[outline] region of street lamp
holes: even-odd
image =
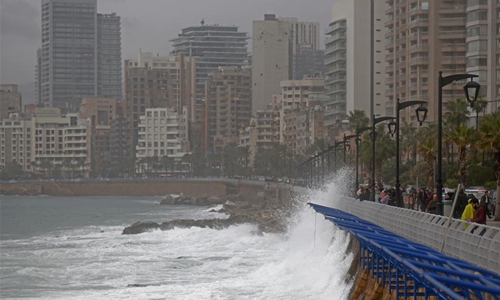
[[[438,80],[438,144],[437,163],[436,186],[439,196],[437,197],[436,210],[437,215],[443,215],[443,211],[442,192],[443,188],[442,175],[442,107],[442,93],[443,87],[456,81],[461,80],[478,77],[478,75],[470,74],[456,74],[443,77],[442,72],[440,70]],[[474,83],[468,82],[464,87],[464,89],[468,102],[475,101],[479,92],[480,87],[479,83]],[[471,92],[474,92],[473,89],[475,89],[475,93],[476,98],[470,99]]]
[[[384,121],[390,120],[394,120],[396,118],[392,117],[388,117],[388,116],[376,118],[375,114],[372,117],[372,173],[371,184],[372,188],[372,192],[371,201],[375,202],[375,151],[376,131],[376,124],[377,124]]]
[[[354,138],[358,136],[356,135],[352,135],[346,136],[344,132],[343,142],[344,148],[343,160],[344,158],[344,166],[346,166],[346,157],[347,147],[348,145],[350,149],[350,145],[346,144],[348,143],[346,142],[352,138]]]
[[[359,144],[361,140],[360,140],[359,136],[361,133],[372,129],[372,127],[360,127],[356,128],[356,140],[355,138],[356,144],[356,176],[355,189],[358,190],[359,186]]]
[[[415,105],[421,105],[416,111],[417,120],[421,125],[425,120],[427,115],[428,109],[422,106],[428,102],[424,101],[408,101],[401,103],[399,98],[397,98],[396,113],[396,123],[392,122],[388,125],[395,127],[396,143],[396,182],[395,186],[396,204],[397,207],[402,207],[401,195],[400,188],[400,180],[399,167],[400,163],[399,146],[400,138],[399,134],[400,122],[400,110]]]
[[[473,81],[472,77],[471,80],[472,81],[467,82],[464,86],[463,88],[466,96],[467,101],[470,103],[470,107],[472,108],[477,99],[479,95],[480,88],[480,84],[477,82]],[[470,95],[474,95],[474,97],[475,98],[471,99]]]

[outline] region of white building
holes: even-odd
[[[91,131],[90,120],[79,119],[77,113],[64,115],[61,115],[59,108],[37,108],[31,124],[32,125],[31,134],[31,155],[37,163],[36,168],[39,172],[49,173],[49,170],[42,167],[44,161],[50,162],[51,168],[55,168],[59,169],[68,176],[75,176],[88,177],[91,167]]]
[[[271,103],[273,95],[281,92],[280,81],[291,79],[293,72],[291,63],[293,55],[298,53],[301,46],[309,45],[311,50],[318,50],[320,46],[319,23],[315,22],[300,22],[295,18],[278,18],[274,15],[265,15],[263,20],[253,20],[253,27],[252,52],[252,110],[254,113],[258,110],[265,109],[267,105]]]
[[[36,108],[33,119],[27,119],[18,114],[11,114],[10,118],[0,121],[0,169],[13,160],[21,165],[24,171],[32,171],[48,176],[57,170],[65,177],[72,176],[89,177],[91,162],[91,139],[90,120],[78,119],[77,114],[61,115],[59,108]]]
[[[165,156],[177,158],[184,156],[187,152],[188,147],[187,143],[188,131],[187,112],[186,108],[181,115],[171,108],[149,108],[140,118],[138,137],[138,141],[136,149],[136,157],[138,162],[147,157],[161,157]],[[145,164],[140,163],[139,168],[140,172],[144,172]]]
[[[32,171],[31,158],[31,120],[23,119],[19,113],[13,113],[6,119],[0,120],[0,169],[5,167],[8,163],[13,161],[18,163],[24,171]]]
[[[386,115],[385,106],[385,87],[384,83],[385,71],[385,50],[384,27],[386,3],[382,0],[374,0],[373,20],[374,24],[372,28],[371,1],[367,0],[354,1],[350,0],[341,0],[333,3],[332,14],[332,21],[326,31],[327,37],[325,41],[325,85],[327,93],[331,100],[327,107],[327,126],[332,124],[341,122],[350,111],[357,110],[364,110],[370,117],[372,96],[374,103],[374,115],[379,116]],[[373,61],[373,72],[370,70]],[[373,38],[373,45],[370,43]]]

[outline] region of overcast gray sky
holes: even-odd
[[[236,25],[240,27],[240,31],[248,32],[251,38],[252,20],[263,19],[264,13],[272,13],[284,17],[296,17],[303,21],[316,21],[321,23],[321,29],[322,35],[331,17],[331,6],[335,0],[312,0],[308,1],[300,0],[98,0],[98,13],[105,13],[116,12],[122,19],[122,59],[136,58],[140,47],[144,51],[163,54],[167,54],[171,49],[169,40],[177,35],[182,28],[193,25],[197,25],[203,18],[208,24],[217,23],[223,25]],[[0,0],[0,82],[23,84],[34,81],[34,77],[36,58],[36,51],[40,44],[40,18],[41,0]]]

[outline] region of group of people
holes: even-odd
[[[486,224],[486,218],[491,216],[489,206],[492,200],[489,196],[488,191],[478,200],[473,194],[465,194],[462,189],[459,193],[453,214],[453,217],[459,219],[459,218],[468,222],[473,222],[481,224]],[[410,209],[419,210],[423,212],[436,213],[437,208],[438,194],[436,189],[432,190],[420,187],[416,189],[412,187],[402,200],[406,208]],[[380,189],[379,194],[374,197],[376,202],[392,206],[397,206],[395,189],[391,188],[387,189]],[[352,193],[354,197],[362,201],[372,199],[371,188],[361,186],[358,190]],[[445,193],[445,200],[454,200],[454,194],[452,193]]]

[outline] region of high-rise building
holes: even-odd
[[[427,120],[431,122],[437,120],[438,82],[439,71],[443,71],[443,76],[455,74],[462,74],[466,72],[466,8],[467,0],[416,1],[396,0],[385,0],[388,6],[386,26],[387,30],[386,39],[386,84],[387,110],[393,111],[397,98],[401,101],[418,100],[428,101],[428,112]],[[443,98],[444,102],[464,97],[463,86],[464,82],[456,82],[443,88]],[[401,111],[401,121],[416,124],[415,107]]]
[[[292,79],[297,80],[306,78],[311,77],[323,77],[324,69],[324,50],[313,50],[311,45],[301,45],[297,54],[292,55]]]
[[[489,104],[486,110],[493,111],[500,107],[500,103],[494,100],[500,100],[500,72],[496,71],[500,69],[500,45],[499,41],[500,3],[496,0],[477,0],[473,1],[467,1],[467,7],[466,11],[467,17],[467,36],[466,40],[467,44],[467,65],[466,72],[480,76],[476,79],[481,85],[480,93]]]
[[[247,43],[248,37],[246,32],[239,32],[237,26],[224,26],[217,24],[210,25],[205,24],[203,20],[200,26],[191,26],[183,29],[177,38],[172,39],[173,45],[173,53],[181,53],[196,59],[196,86],[197,90],[196,97],[196,102],[194,108],[195,115],[194,122],[201,122],[201,102],[205,97],[205,82],[209,73],[215,71],[220,67],[226,67],[230,66],[241,67],[245,65],[247,58]]]
[[[46,106],[58,107],[66,111],[77,112],[79,107],[81,99],[90,97],[105,96],[121,97],[121,48],[119,18],[115,15],[97,15],[97,0],[42,0],[42,12],[41,67],[37,73],[40,77],[38,89],[38,93],[41,103]]]
[[[22,96],[20,92],[18,92],[18,84],[0,84],[0,120],[8,118],[10,113],[22,112]]]
[[[42,103],[41,96],[41,82],[42,78],[41,74],[42,68],[42,52],[40,47],[38,50],[37,48],[37,63],[35,69],[35,102],[38,103]]]
[[[384,102],[385,104],[384,85],[385,69],[383,36],[384,32],[385,4],[383,0],[365,1],[356,1],[343,0],[334,2],[332,12],[332,21],[329,25],[326,32],[327,36],[325,40],[325,83],[326,93],[329,98],[329,102],[325,111],[325,125],[330,126],[335,126],[343,121],[350,110],[364,110],[369,117],[373,112],[376,116],[385,115]],[[373,1],[373,10],[371,6]]]
[[[111,120],[110,127],[109,145],[110,159],[110,173],[114,176],[122,177],[132,169],[135,169],[135,165],[132,160],[130,154],[131,154],[130,150],[127,146],[129,139],[129,128],[125,114],[126,105],[124,101],[120,101],[117,105],[117,112],[115,117]]]
[[[205,148],[213,152],[218,153],[222,150],[223,146],[231,142],[238,144],[240,127],[249,125],[251,117],[251,74],[239,68],[233,67],[219,67],[219,69],[209,75],[206,81],[206,89],[207,93],[206,100],[206,131],[207,138],[205,139],[207,144]]]
[[[319,22],[300,22],[295,18],[278,18],[272,14],[266,14],[263,20],[253,20],[252,54],[252,107],[253,111],[265,109],[267,105],[272,101],[272,95],[281,93],[280,82],[284,80],[292,79],[293,75],[293,56],[299,53],[299,49],[304,45],[308,45],[311,50],[318,50],[320,46]]]
[[[109,14],[97,14],[97,34],[98,56],[97,60],[98,68],[97,81],[98,85],[97,96],[105,98],[113,98],[122,99],[122,75],[121,46],[121,28],[120,17],[113,13]]]

